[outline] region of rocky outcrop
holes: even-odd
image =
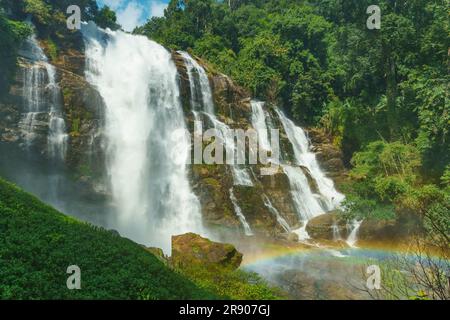
[[[336,182],[338,186],[345,180],[346,176],[346,171],[343,160],[343,154],[341,150],[337,146],[333,144],[331,137],[325,134],[323,130],[318,128],[308,128],[307,130],[308,136],[311,141],[312,145],[312,150],[315,154],[322,168],[327,174],[330,177]]]
[[[358,233],[358,238],[360,241],[373,242],[383,242],[390,243],[402,241],[414,236],[418,236],[423,234],[424,230],[421,219],[417,214],[411,213],[397,213],[397,219],[385,220],[366,219],[362,223]]]
[[[397,219],[386,220],[366,219],[362,222],[358,230],[357,236],[358,242],[375,243],[382,242],[389,243],[393,243],[406,240],[412,236],[423,234],[423,227],[419,216],[412,214],[399,214]],[[335,241],[347,239],[353,228],[352,224],[345,220],[341,212],[335,211],[314,218],[309,221],[307,225],[306,230],[311,237],[315,240]]]
[[[151,253],[162,262],[167,265],[169,264],[169,257],[167,257],[164,253],[162,249],[154,247],[144,247],[146,251],[150,252]]]
[[[314,218],[309,221],[306,227],[306,231],[307,231],[310,237],[316,240],[337,240],[346,239],[351,231],[348,226],[347,222],[343,219],[339,211],[335,211]]]
[[[234,229],[240,229],[240,224],[234,212],[233,206],[229,197],[228,190],[232,187],[233,183],[231,175],[227,166],[217,165],[193,165],[191,168],[193,184],[193,189],[202,204],[202,215],[205,225],[212,227],[222,227]]]
[[[182,268],[192,266],[199,266],[203,268],[215,268],[219,267],[234,270],[240,267],[243,256],[233,245],[214,242],[193,233],[186,234],[172,237],[172,254],[170,260],[173,266]]]

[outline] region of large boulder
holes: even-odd
[[[339,211],[334,211],[314,218],[309,221],[306,227],[306,230],[311,238],[318,240],[332,240],[347,239],[349,232],[347,224],[344,219],[340,216]]]
[[[239,268],[242,261],[243,256],[233,245],[214,242],[210,240],[193,233],[187,233],[187,234],[175,236],[172,237],[172,251],[171,262],[175,267],[198,266],[206,268],[224,268],[233,270]]]

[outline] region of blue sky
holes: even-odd
[[[169,0],[96,0],[99,6],[107,5],[116,12],[118,21],[125,31],[132,31],[136,26],[141,25],[147,21],[147,19],[153,16],[163,16],[164,10],[167,6]]]

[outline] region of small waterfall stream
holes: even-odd
[[[66,152],[68,136],[66,132],[66,125],[63,116],[61,96],[61,91],[56,81],[56,68],[48,62],[48,59],[39,45],[35,35],[31,35],[25,42],[20,54],[28,60],[31,64],[30,68],[25,68],[25,78],[23,91],[24,93],[26,110],[19,124],[28,148],[33,145],[38,134],[43,134],[47,136],[47,146],[49,158],[53,160],[60,161],[64,160]],[[47,132],[42,132],[43,128],[46,128]]]
[[[354,220],[351,225],[351,228],[352,230],[349,235],[346,241],[347,244],[352,248],[357,248],[356,245],[358,239],[357,238],[358,232],[360,228],[363,221],[361,219],[360,221]]]
[[[183,58],[185,62],[189,79],[191,95],[191,103],[195,121],[200,121],[200,111],[212,124],[214,129],[216,129],[222,141],[227,154],[232,154],[236,157],[236,151],[233,131],[229,126],[217,119],[215,115],[213,99],[208,77],[204,69],[188,53],[180,51],[179,53]],[[253,183],[247,170],[238,166],[234,163],[230,164],[235,185],[247,186],[252,187]],[[231,200],[236,214],[244,229],[246,235],[251,236],[253,233],[242,211],[234,194],[233,187],[229,191]]]
[[[253,233],[241,209],[238,204],[236,197],[235,197],[233,188],[229,189],[230,199],[232,201],[234,208],[235,212],[243,227],[246,236],[251,236],[254,234]]]
[[[288,234],[291,230],[291,229],[289,225],[285,219],[284,219],[280,213],[273,205],[267,195],[264,194],[263,196],[263,200],[265,205],[274,216],[276,217],[277,221]]]
[[[319,194],[312,191],[307,178],[303,171],[300,167],[283,166],[284,171],[288,176],[291,186],[292,194],[297,211],[303,221],[303,226],[297,232],[301,240],[309,239],[306,229],[306,225],[310,219],[335,209],[339,207],[340,203],[344,199],[344,195],[340,194],[334,187],[333,181],[325,176],[324,172],[321,170],[314,153],[310,151],[310,144],[303,129],[295,125],[291,120],[286,117],[282,111],[276,109],[276,111],[293,148],[296,165],[306,169],[317,185]]]
[[[234,134],[231,128],[216,117],[212,93],[208,77],[203,67],[198,64],[188,53],[179,50],[179,54],[182,55],[186,65],[189,79],[191,92],[191,102],[196,121],[200,119],[198,111],[202,112],[212,124],[214,129],[215,129],[220,133],[220,137],[224,144],[227,154],[232,154],[236,156],[237,150],[235,147],[234,138]],[[250,176],[250,175],[246,169],[241,167],[233,162],[230,166],[232,171],[235,185],[250,186],[254,186]]]
[[[310,219],[325,213],[338,207],[344,196],[336,191],[331,179],[326,178],[324,173],[321,170],[315,157],[314,153],[310,152],[310,145],[303,130],[286,117],[280,110],[276,110],[278,116],[293,147],[295,160],[297,166],[292,166],[281,163],[283,170],[289,180],[292,198],[297,212],[303,224],[296,232],[301,240],[309,239],[306,229],[307,223]],[[259,146],[270,150],[271,148],[268,139],[268,123],[267,119],[270,118],[264,109],[264,103],[256,101],[252,101],[252,125],[258,131]],[[300,166],[306,169],[317,184],[319,190],[319,194],[314,193],[310,187],[308,179]]]

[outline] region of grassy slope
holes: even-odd
[[[213,298],[213,296],[201,289],[181,275],[170,270],[154,256],[135,243],[102,229],[69,217],[44,204],[39,200],[0,178],[0,299],[196,299]],[[69,265],[78,265],[81,269],[81,290],[67,290],[66,281],[69,276],[66,272]]]

